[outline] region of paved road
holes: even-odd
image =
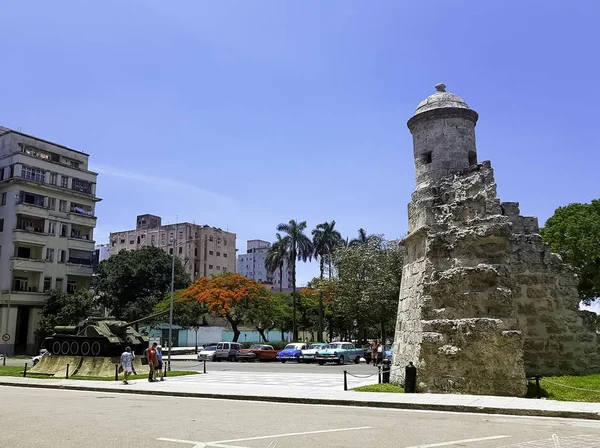
[[[250,448],[303,448],[309,446],[357,448],[374,447],[420,448],[441,447],[494,448],[600,448],[600,422],[559,419],[533,418],[325,406],[300,405],[186,398],[144,396],[76,391],[50,390],[0,386],[1,403],[0,408],[0,447],[23,448],[59,447],[64,448],[86,447],[95,448],[126,446],[161,448],[243,447]],[[553,433],[558,436],[558,445],[551,440]]]

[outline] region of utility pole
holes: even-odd
[[[168,344],[169,344],[168,361],[168,371],[171,371],[171,363],[172,341],[173,312],[174,304],[174,290],[175,258],[176,252],[177,230],[177,221],[175,224],[175,230],[173,240],[173,245],[171,281],[171,289],[170,304],[169,321]],[[178,221],[178,214],[175,220]]]

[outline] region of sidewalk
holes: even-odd
[[[98,381],[43,379],[12,377],[0,377],[0,386],[29,387],[154,395],[278,402],[405,409],[534,416],[573,418],[600,420],[600,403],[568,402],[534,399],[486,396],[445,394],[410,394],[355,392],[331,387],[286,387],[266,385],[223,384],[216,382],[219,372],[211,372],[204,374],[169,378],[164,382],[150,383],[146,380],[133,380],[127,385],[114,381]]]

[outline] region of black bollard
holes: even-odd
[[[540,379],[540,376],[536,376],[535,378],[536,382],[536,386],[537,398],[540,399],[541,397]]]
[[[382,382],[385,383],[389,383],[390,381],[391,364],[391,360],[385,358],[382,362],[383,366],[382,367]]]
[[[344,391],[347,391],[348,390],[347,381],[347,371],[345,370],[343,371],[344,375]]]
[[[6,355],[3,355],[3,366],[6,366]]]
[[[27,369],[27,365],[28,365],[26,362],[24,366],[23,377],[26,377]]]
[[[66,374],[65,378],[68,379],[69,377],[69,364],[67,364],[66,367]]]
[[[408,366],[406,366],[405,373],[405,393],[416,393],[416,380],[417,368],[410,361]]]
[[[171,370],[170,369],[170,366],[169,369],[167,369],[167,365],[169,362],[170,361],[165,361],[164,365],[163,366],[163,377],[166,378],[167,376],[167,370]]]
[[[203,367],[203,373],[206,374],[206,360],[204,360]]]
[[[115,365],[115,381],[118,381],[119,380],[118,375],[119,374],[118,369],[119,366],[117,365]]]
[[[381,366],[378,365],[377,367],[378,369],[378,384],[381,384],[382,382],[382,377]]]

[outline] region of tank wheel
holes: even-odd
[[[95,343],[94,341],[91,347],[91,351],[93,356],[98,356],[101,350],[101,346],[99,342],[96,341]]]
[[[86,341],[84,341],[81,346],[81,353],[83,356],[87,356],[90,352],[91,346],[90,348],[90,343]]]
[[[59,341],[55,341],[52,345],[51,353],[55,355],[59,355],[60,353],[61,344]]]
[[[69,347],[70,345],[68,341],[64,341],[61,345],[61,354],[64,355],[68,355],[69,353]]]
[[[74,341],[70,343],[70,354],[73,355],[77,355],[79,352],[79,343],[76,341]]]

